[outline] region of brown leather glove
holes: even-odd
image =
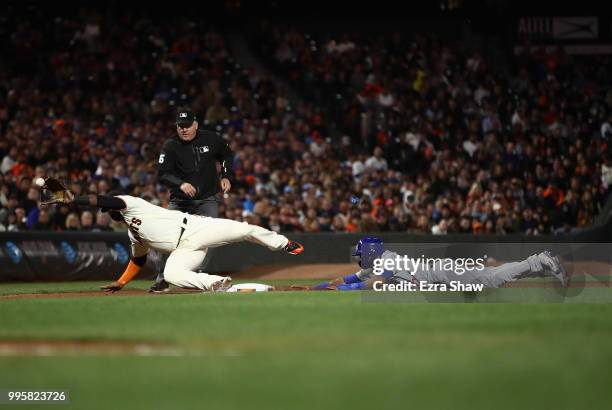
[[[59,204],[63,203],[68,205],[74,198],[74,194],[70,191],[58,180],[54,178],[50,177],[45,179],[45,183],[42,188],[40,201],[42,205]]]

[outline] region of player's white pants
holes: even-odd
[[[177,249],[170,254],[167,260],[164,271],[164,279],[168,282],[176,286],[184,288],[194,288],[204,290],[208,290],[213,283],[223,279],[223,277],[216,275],[212,275],[204,273],[199,273],[195,271],[201,264],[206,255],[206,250],[191,250]]]
[[[483,283],[485,288],[497,288],[506,283],[527,277],[540,276],[544,273],[543,267],[537,255],[532,255],[523,261],[506,263],[496,267],[486,267],[480,271],[475,270],[467,271],[461,275],[452,270],[437,269],[425,270],[418,270],[414,275],[418,281],[425,281],[429,283],[443,283],[447,284],[454,280],[464,284],[476,284]]]
[[[190,215],[184,232],[176,249],[169,256],[164,271],[164,277],[166,281],[176,286],[187,288],[198,288],[204,290],[209,289],[212,284],[222,279],[221,276],[195,272],[205,258],[208,248],[221,246],[226,244],[244,241],[250,241],[267,247],[272,250],[281,250],[287,245],[288,240],[285,236],[258,226],[226,219],[205,217]]]

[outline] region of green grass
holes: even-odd
[[[45,299],[0,299],[0,340],[98,340],[148,343],[159,348],[150,355],[138,355],[132,349],[124,354],[64,353],[48,357],[0,356],[0,388],[70,389],[71,409],[362,409],[513,409],[524,408],[587,409],[607,408],[612,397],[610,370],[612,363],[612,304],[372,303],[363,302],[361,294],[344,292],[284,292],[253,294],[194,294],[182,295]],[[0,285],[0,293],[38,289],[80,290],[98,287],[98,283],[64,283],[60,284]],[[132,286],[146,288],[150,283],[143,281]]]

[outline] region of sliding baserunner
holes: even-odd
[[[379,237],[365,237],[358,242],[352,255],[356,257],[361,269],[355,273],[313,286],[312,289],[326,289],[349,290],[369,289],[384,290],[384,284],[400,284],[404,282],[413,283],[418,286],[413,290],[418,290],[427,285],[440,284],[482,285],[477,288],[498,288],[506,283],[529,277],[550,276],[556,277],[565,288],[568,284],[569,278],[566,271],[558,258],[548,251],[532,255],[520,262],[511,262],[495,267],[479,266],[477,262],[471,269],[457,268],[458,264],[445,262],[459,261],[450,259],[443,263],[428,264],[425,259],[417,260],[406,269],[401,262],[405,259],[396,253],[384,249],[383,242]],[[471,286],[466,289],[475,289]]]

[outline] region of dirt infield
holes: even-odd
[[[178,289],[160,294],[155,294],[149,293],[145,290],[126,290],[114,293],[105,293],[101,291],[86,291],[55,293],[42,293],[38,294],[32,293],[28,293],[0,296],[0,300],[15,299],[35,299],[58,298],[100,297],[146,296],[157,297],[165,295],[175,295],[201,293],[206,293],[196,290],[185,290]],[[503,288],[561,288],[560,284],[555,282],[539,282],[532,281],[528,282],[517,282],[508,284]],[[570,288],[612,288],[612,283],[606,282],[579,282],[570,284]],[[283,285],[279,286],[275,286],[274,291],[279,292],[297,292],[312,291],[308,286],[302,285]],[[322,291],[333,291],[331,289]]]
[[[304,265],[267,265],[251,268],[244,271],[232,274],[232,277],[243,279],[263,279],[268,280],[291,279],[328,279],[343,276],[354,272],[358,269],[355,264],[306,264]]]

